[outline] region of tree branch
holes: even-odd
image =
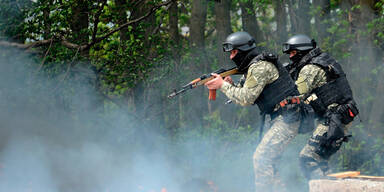
[[[37,71],[41,71],[40,70],[43,66],[49,53],[53,43],[53,39],[51,39],[48,49],[46,52],[44,57],[40,65],[36,71],[39,72]]]
[[[49,39],[47,40],[42,40],[29,43],[25,44],[12,42],[6,41],[0,41],[0,46],[7,47],[13,47],[21,49],[28,49],[34,47],[39,47],[43,45],[50,44],[50,43],[52,40],[53,39]]]
[[[138,5],[145,2],[143,1],[145,0],[137,0],[136,2],[132,4],[132,7],[136,7]]]
[[[151,8],[151,10],[143,16],[133,20],[129,21],[126,23],[116,28],[111,30],[104,35],[98,38],[96,36],[97,28],[97,24],[99,21],[99,17],[101,13],[102,9],[107,1],[105,0],[96,15],[95,21],[96,23],[93,31],[92,40],[89,44],[79,45],[68,41],[63,37],[62,36],[46,40],[42,40],[24,44],[22,43],[18,43],[6,41],[0,41],[0,46],[7,47],[13,47],[21,49],[28,49],[38,47],[49,44],[53,41],[54,42],[58,42],[62,44],[64,46],[70,49],[78,49],[80,52],[88,49],[97,43],[98,43],[124,28],[141,21],[145,19],[155,12],[157,10],[164,6],[166,6],[176,1],[174,0],[169,0],[160,4],[157,5]]]
[[[101,37],[97,38],[89,44],[88,43],[87,48],[89,48],[95,44],[107,38],[116,32],[117,32],[126,27],[133,24],[141,21],[145,19],[155,12],[155,11],[164,6],[166,6],[174,2],[172,1],[174,0],[169,0],[169,1],[162,3],[151,8],[151,9],[148,13],[143,16],[133,20],[126,22],[128,23],[123,24],[120,26],[110,31],[106,34]]]
[[[60,42],[62,45],[68,48],[73,49],[79,49],[80,52],[86,49],[87,49],[87,45],[80,45],[72,43],[68,41],[63,38]]]

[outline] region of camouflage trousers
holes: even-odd
[[[328,174],[329,170],[328,163],[329,157],[335,153],[338,149],[334,152],[325,156],[319,154],[319,145],[320,141],[319,138],[324,136],[327,132],[330,127],[325,125],[321,122],[317,122],[317,126],[308,142],[300,152],[300,162],[304,175],[309,179],[315,179],[324,178]],[[344,133],[346,134],[351,124],[346,125],[342,124],[342,128],[344,129]]]
[[[290,123],[285,122],[281,115],[274,119],[271,123],[271,127],[265,134],[263,138],[258,146],[255,151],[253,156],[253,160],[255,179],[256,191],[264,192],[277,191],[282,191],[282,189],[277,187],[275,190],[274,188],[279,185],[279,180],[276,169],[276,163],[278,159],[280,159],[283,152],[286,148],[290,142],[298,133],[299,122],[297,121]]]

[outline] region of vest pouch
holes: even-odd
[[[337,67],[333,65],[328,65],[329,68],[328,69],[329,73],[326,74],[328,75],[330,79],[334,79],[339,78],[342,73],[342,70]]]
[[[301,117],[300,110],[300,104],[288,104],[278,110],[281,110],[281,114],[285,123],[291,123],[299,121]]]
[[[327,136],[326,138],[328,142],[331,142],[339,139],[344,137],[344,130],[342,126],[342,120],[341,122],[342,116],[342,115],[332,109],[331,109],[327,111],[326,117],[326,121],[325,123],[328,127]]]
[[[326,135],[320,136],[316,136],[315,139],[320,142],[316,145],[314,145],[315,147],[315,153],[319,155],[321,157],[328,160],[329,158],[339,150],[342,144],[343,141],[344,143],[344,138],[348,138],[348,136],[342,138],[338,140],[335,140],[327,139],[327,133],[324,134]],[[345,142],[347,142],[346,140]]]
[[[339,106],[338,105],[337,111],[341,116],[341,122],[344,124],[348,124],[353,121],[357,114],[358,116],[359,112],[357,108],[355,103],[353,101]]]

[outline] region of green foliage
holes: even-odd
[[[340,10],[339,10],[337,11],[336,11],[338,22],[328,22],[331,23],[327,29],[328,34],[329,32],[329,36],[325,37],[322,42],[321,47],[323,50],[332,53],[332,56],[336,57],[338,59],[345,59],[351,56],[350,50],[348,50],[348,46],[347,45],[352,41],[354,36],[352,34],[348,34],[347,32],[350,26],[349,22],[346,21],[343,16],[344,16],[344,11]]]
[[[134,87],[138,82],[147,80],[149,74],[154,66],[153,65],[156,60],[161,60],[162,56],[161,55],[168,51],[166,49],[163,45],[164,40],[158,38],[160,36],[151,36],[147,39],[156,44],[156,49],[151,50],[143,49],[145,37],[141,34],[145,28],[142,26],[138,32],[133,33],[132,29],[129,30],[130,38],[126,41],[122,42],[118,40],[118,35],[115,35],[110,38],[114,40],[105,41],[96,46],[91,53],[92,58],[94,58],[94,64],[99,72],[100,78],[102,81],[101,88],[105,94],[120,97],[129,89]],[[155,58],[148,57],[152,51],[156,52]]]
[[[368,35],[372,36],[375,45],[382,49],[384,49],[384,25],[384,1],[382,0],[380,1],[378,1],[375,5],[375,7],[378,11],[380,16],[372,20],[371,22],[367,23],[367,26],[369,34]]]
[[[0,37],[1,39],[5,38],[9,38],[13,40],[17,40],[21,42],[22,42],[27,38],[27,34],[24,33],[23,26],[23,22],[26,17],[27,19],[27,11],[30,7],[32,3],[31,1],[27,0],[16,1],[12,0],[4,0],[0,1]]]
[[[33,4],[32,8],[28,9],[27,17],[28,19],[24,25],[25,31],[28,36],[27,37],[32,40],[47,39],[52,37],[57,34],[65,35],[66,38],[71,38],[71,33],[67,33],[66,31],[70,30],[69,27],[71,20],[68,16],[72,14],[71,9],[72,1],[65,1],[61,3],[53,3],[48,0],[40,0]]]
[[[171,90],[203,74],[225,66],[218,62],[217,53],[222,49],[217,45],[215,7],[218,2],[208,1],[207,20],[205,33],[205,46],[195,50],[190,47],[191,36],[187,34],[180,34],[180,41],[176,42],[170,34],[169,18],[171,17],[168,7],[163,7],[147,18],[116,32],[82,52],[64,46],[59,40],[64,39],[74,43],[91,43],[93,35],[98,39],[108,32],[147,13],[152,6],[165,2],[161,0],[149,1],[139,5],[133,1],[126,1],[123,6],[117,6],[115,1],[108,1],[103,8],[100,1],[84,1],[88,17],[88,26],[74,33],[73,18],[77,13],[75,8],[80,1],[22,0],[15,1],[3,0],[0,4],[0,31],[1,39],[10,39],[26,43],[54,38],[54,42],[32,50],[38,52],[34,67],[39,70],[36,74],[55,80],[54,90],[58,92],[63,103],[71,103],[69,97],[84,89],[76,86],[75,81],[87,77],[86,73],[75,72],[76,67],[88,69],[96,77],[91,82],[97,92],[105,98],[99,104],[104,107],[103,117],[122,106],[127,106],[129,112],[136,115],[141,122],[149,124],[155,119],[160,122],[157,127],[170,135],[175,146],[189,143],[193,146],[198,146],[202,143],[215,147],[204,153],[213,162],[225,161],[224,165],[229,166],[250,161],[252,152],[256,146],[258,134],[256,125],[260,123],[256,117],[259,111],[241,107],[224,107],[220,104],[210,104],[209,111],[205,100],[206,92],[202,87],[194,92],[172,101],[164,99]],[[331,0],[331,15],[320,22],[326,26],[326,35],[319,34],[319,23],[311,23],[311,36],[317,40],[322,50],[328,52],[341,63],[351,81],[362,112],[368,113],[374,109],[373,102],[382,96],[375,86],[383,74],[382,55],[384,47],[384,0],[376,2],[373,19],[362,26],[366,27],[356,29],[356,23],[359,18],[351,18],[353,13],[359,13],[362,9],[361,5],[356,4],[347,9],[341,7],[341,0]],[[332,163],[337,171],[352,170],[360,170],[365,174],[384,175],[384,142],[381,135],[370,135],[370,130],[384,122],[372,122],[368,121],[351,128],[353,139],[344,145],[340,153],[333,157]],[[248,11],[255,11],[265,41],[259,42],[258,46],[281,53],[281,43],[276,37],[276,17],[270,0],[254,0],[254,7],[250,7]],[[192,6],[193,1],[177,1],[179,10],[178,30],[190,25]],[[231,30],[242,31],[242,16],[239,3],[246,0],[232,0],[231,5]],[[368,48],[378,54],[378,58],[373,58],[372,54],[365,54],[365,41],[372,41],[374,46]],[[321,7],[311,9],[311,18],[320,13]],[[67,110],[71,113],[79,109],[69,104]],[[73,113],[73,120],[80,120],[78,113]],[[288,19],[288,33],[292,33],[290,21]],[[118,140],[122,142],[128,139],[120,135]],[[175,156],[180,152],[177,148],[173,151]],[[239,159],[233,159],[233,154],[238,154]],[[93,34],[95,25],[97,25],[96,34]],[[247,172],[243,166],[241,171]]]

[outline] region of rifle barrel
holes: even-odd
[[[188,89],[192,89],[200,85],[202,85],[211,80],[214,78],[211,74],[206,74],[208,75],[203,75],[199,78],[195,79],[186,85],[182,86],[182,87],[179,91],[175,90],[170,94],[169,93],[168,98],[172,98],[188,90]],[[218,73],[220,76],[224,77],[240,73],[236,67],[226,70],[224,69],[220,69],[214,72],[214,73]]]

